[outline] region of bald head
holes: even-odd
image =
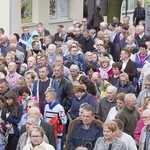
[[[95,71],[92,75],[91,81],[92,79],[93,83],[94,81],[96,85],[97,85],[101,84],[102,80],[100,73],[96,72]]]
[[[33,107],[29,109],[28,112],[28,116],[32,115],[35,116],[39,117],[40,119],[40,114],[41,116],[39,108],[35,107]]]
[[[35,57],[31,56],[30,56],[27,61],[28,68],[30,69],[34,69],[36,64],[36,60]]]
[[[14,62],[10,62],[8,65],[8,69],[9,73],[13,73],[16,72],[17,68],[17,64]]]

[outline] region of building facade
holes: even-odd
[[[4,28],[7,36],[16,32],[21,33],[23,25],[24,26],[29,26],[30,30],[32,31],[36,28],[37,23],[42,22],[47,29],[53,34],[56,32],[56,28],[58,24],[63,24],[67,27],[71,25],[74,20],[79,20],[80,22],[83,16],[83,0],[1,0],[0,19],[0,27]]]

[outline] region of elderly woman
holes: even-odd
[[[56,59],[57,54],[56,53],[56,45],[54,44],[49,44],[48,49],[47,48],[46,52],[48,59],[48,61],[51,66],[53,65]]]
[[[118,128],[117,123],[113,121],[108,121],[104,123],[103,126],[103,133],[104,137],[102,137],[98,138],[95,145],[94,150],[127,150],[127,148],[124,142],[120,140],[116,137],[116,132],[117,134]]]
[[[110,61],[108,57],[102,57],[100,60],[100,65],[101,67],[99,69],[100,74],[103,79],[108,80],[110,76],[111,77],[113,73],[112,71],[112,67],[110,63]]]
[[[54,150],[54,147],[52,145],[48,144],[45,142],[44,141],[44,136],[45,134],[42,128],[38,127],[34,127],[32,131],[31,129],[30,135],[31,141],[30,143],[25,145],[23,149],[24,150],[28,150],[32,149],[37,146],[42,146],[46,149],[44,150]]]
[[[80,70],[78,66],[74,64],[72,64],[70,68],[70,72],[72,77],[73,83],[74,84],[75,84],[79,83],[79,79],[81,75],[84,75],[80,73]]]

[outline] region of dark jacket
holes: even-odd
[[[120,83],[120,82],[116,85],[117,89],[117,93],[118,93],[122,92],[127,94],[128,93],[132,93],[136,94],[136,91],[134,86],[129,83],[131,82],[126,82],[128,83],[122,86]]]
[[[48,123],[43,121],[42,119],[40,125],[42,127],[45,132],[45,134],[47,137],[49,141],[49,145],[50,143],[53,147],[54,145],[55,150],[56,148],[56,144],[54,130],[51,124]],[[20,136],[24,133],[26,132],[26,125],[23,125],[21,128],[20,132]]]
[[[90,104],[95,110],[96,112],[96,103],[92,95],[87,92],[85,92],[85,94],[80,98],[82,99],[79,99],[75,96],[72,101],[72,103],[70,111],[70,115],[72,119],[76,119],[79,115],[79,109],[81,105],[81,104],[86,103]]]
[[[12,124],[13,129],[14,131],[14,135],[19,136],[19,133],[18,124],[20,121],[23,114],[23,109],[22,105],[20,106],[18,106],[18,108],[17,117],[14,113],[13,115],[12,109],[14,109],[12,107],[8,107],[8,111],[6,112],[4,108],[2,111],[1,117],[3,121],[4,120],[3,128],[5,132],[6,130],[6,123],[8,123]],[[9,112],[10,112],[10,114],[8,118],[6,118],[6,113]]]
[[[135,62],[133,62],[130,58],[129,61],[128,61],[126,66],[124,70],[124,72],[128,74],[130,82],[131,81],[132,82],[134,78],[138,75],[137,68]],[[121,63],[122,65],[122,60]]]
[[[105,97],[100,100],[98,115],[101,121],[104,122],[105,122],[106,119],[110,109],[115,106],[116,106],[116,100],[115,99],[111,102],[109,102],[107,97]]]
[[[64,108],[66,112],[70,109],[72,101],[73,95],[74,97],[72,89],[73,87],[72,88],[72,83],[67,78],[63,77],[62,78],[59,84],[58,85],[60,96],[60,103]],[[56,83],[55,77],[52,78],[55,80]]]
[[[98,126],[97,124],[93,122],[88,130],[83,128],[83,123],[81,122],[78,124],[73,128],[71,136],[70,136],[68,141],[69,145],[69,150],[73,150],[78,147],[81,146],[90,147],[90,149],[93,149],[96,141],[98,138],[103,136],[103,131],[102,127]]]
[[[137,42],[138,46],[144,43],[145,43],[145,42],[150,40],[150,36],[145,35],[141,38],[138,36],[135,37],[135,39]]]
[[[94,49],[93,45],[94,47],[94,42],[92,38],[90,38],[87,40],[83,37],[79,42],[83,47],[83,53],[86,53],[88,51],[93,51]]]

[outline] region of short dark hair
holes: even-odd
[[[97,6],[96,9],[97,11],[101,11],[101,7]]]
[[[56,39],[55,37],[55,41],[59,41],[63,42],[65,40],[61,37],[57,37]]]
[[[83,110],[92,112],[92,116],[96,115],[95,114],[95,109],[93,108],[94,107],[89,104],[88,104],[84,106]]]
[[[19,91],[19,94],[21,97],[24,92],[30,95],[31,95],[31,91],[30,90],[27,86],[22,87]]]
[[[139,45],[139,47],[143,47],[143,48],[147,49],[147,45],[144,43],[143,43]]]
[[[5,79],[0,79],[0,84],[5,83],[8,87],[8,81],[4,78]]]
[[[112,64],[112,68],[118,68],[119,70],[120,71],[121,71],[121,67],[122,69],[121,64],[120,62],[116,62]]]

